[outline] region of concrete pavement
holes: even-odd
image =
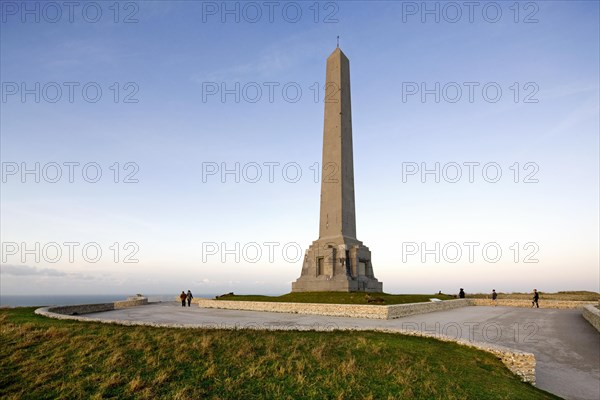
[[[424,331],[479,342],[495,344],[533,353],[537,359],[536,378],[538,387],[568,399],[600,399],[600,335],[581,315],[581,310],[533,309],[502,307],[467,307],[446,311],[429,313],[391,320],[377,320],[309,315],[213,309],[203,309],[196,306],[182,308],[180,304],[175,303],[156,303],[150,305],[85,315],[89,318],[130,321],[141,321],[182,325],[193,327],[239,328],[260,326],[287,327],[291,329],[323,329],[350,328],[362,330],[388,328],[395,328]]]

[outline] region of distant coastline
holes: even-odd
[[[87,304],[112,302],[125,299],[129,296],[135,295],[135,293],[127,294],[101,295],[0,295],[0,307],[10,307],[41,306],[62,305]],[[176,301],[178,293],[170,294],[150,294],[146,295],[151,302],[164,301]],[[217,294],[195,294],[196,297],[203,297],[214,298]]]

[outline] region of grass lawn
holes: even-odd
[[[384,293],[370,293],[372,297],[382,298],[385,302],[381,303],[368,303],[365,292],[296,292],[278,296],[248,295],[227,295],[219,296],[218,300],[253,301],[276,302],[318,303],[339,304],[371,304],[375,305],[379,304],[383,305],[428,302],[430,298],[437,298],[441,300],[455,299],[451,296],[442,294],[429,295],[425,294],[401,294],[397,295]]]
[[[520,381],[496,358],[488,353],[432,339],[371,332],[277,332],[150,328],[55,320],[35,315],[32,308],[0,309],[0,399],[94,398],[237,399],[457,399],[556,399],[556,397]]]

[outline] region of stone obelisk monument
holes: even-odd
[[[382,284],[374,277],[370,251],[356,237],[352,131],[349,60],[339,47],[327,58],[321,187],[319,239],[313,242],[305,254],[301,275],[292,285],[292,292],[323,291],[351,291],[382,292]]]

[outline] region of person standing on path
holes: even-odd
[[[497,298],[497,294],[495,290],[496,289],[493,289],[492,294],[492,300],[495,307],[497,304],[496,302]]]
[[[179,297],[181,301],[182,307],[185,307],[186,303],[187,296],[185,292],[183,291],[182,291]]]
[[[460,288],[459,294],[459,298],[464,299],[465,297],[465,293],[463,288]]]
[[[539,308],[539,303],[538,305],[539,297],[539,292],[538,294],[537,289],[534,289],[534,292],[532,302],[532,308],[534,307]]]
[[[191,302],[193,298],[192,292],[189,290],[188,289],[187,295],[186,295],[188,307],[191,307]]]

